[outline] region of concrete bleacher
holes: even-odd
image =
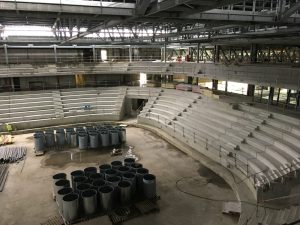
[[[14,129],[27,129],[31,128],[49,126],[90,121],[106,120],[110,121],[122,119],[122,108],[126,93],[126,87],[110,87],[108,88],[91,88],[67,89],[29,92],[4,93],[0,94],[0,105],[2,106],[0,110],[0,124],[9,123],[13,125]]]
[[[138,123],[155,127],[177,139],[227,168],[231,169],[235,174],[239,174],[244,181],[255,195],[258,201],[268,198],[280,196],[281,191],[280,186],[284,190],[290,188],[288,183],[295,178],[295,172],[300,170],[300,124],[299,120],[283,115],[273,113],[242,104],[232,104],[212,99],[195,93],[169,90],[159,92],[156,96],[152,96],[152,101],[148,102],[138,117]],[[268,213],[260,218],[253,218],[246,212],[246,216],[241,216],[239,223],[244,225],[246,217],[250,225],[259,222],[263,224],[279,224],[293,220],[296,208],[292,208],[273,212],[269,215]],[[277,220],[272,219],[274,216]],[[288,211],[285,215],[284,211]]]

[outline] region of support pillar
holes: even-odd
[[[129,48],[129,62],[132,62],[132,49],[130,45]]]
[[[213,79],[212,82],[212,90],[218,90],[218,80]]]
[[[276,105],[279,105],[279,101],[280,97],[281,88],[279,88],[278,91],[276,103]]]
[[[273,104],[274,91],[274,87],[270,87],[269,96],[268,100],[268,104],[271,105]]]
[[[167,60],[167,46],[168,45],[164,44],[164,62],[168,61]]]
[[[200,61],[200,43],[197,43],[197,63],[201,62]]]
[[[287,92],[287,96],[285,104],[285,108],[287,108],[287,107],[290,102],[291,93],[291,89],[290,88]]]
[[[54,55],[55,63],[59,62],[58,61],[57,56],[57,45],[55,45],[53,46],[54,50]]]
[[[3,47],[4,47],[5,59],[7,66],[9,64],[8,53],[7,44],[4,44]]]
[[[247,92],[247,96],[249,96],[253,97],[255,92],[255,85],[251,84],[248,84]]]
[[[196,83],[197,87],[199,83],[199,78],[197,76],[196,78]]]
[[[93,62],[96,62],[97,58],[96,60],[96,52],[95,45],[92,45],[93,57]]]
[[[251,44],[251,46],[250,59],[252,63],[256,63],[257,61],[257,45],[255,44]]]
[[[217,62],[219,62],[220,58],[220,47],[217,45],[215,45],[214,50],[214,54],[215,52],[214,56],[214,60],[215,64]]]
[[[226,81],[225,84],[225,93],[229,92],[228,91],[228,81]]]
[[[193,82],[193,77],[188,76],[187,79],[188,77],[187,82],[188,80],[188,84],[192,84]]]
[[[299,109],[300,103],[300,92],[299,90],[296,96],[296,109]]]

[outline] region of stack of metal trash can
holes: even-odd
[[[60,173],[53,175],[53,188],[57,203],[61,214],[66,221],[73,222],[81,218],[87,218],[110,212],[111,211],[120,207],[129,206],[141,200],[156,198],[156,179],[155,175],[149,173],[149,169],[143,168],[142,164],[134,162],[134,159],[127,158],[122,161],[114,161],[109,164],[100,165],[99,168],[95,167],[89,167],[82,170],[75,170],[70,173],[69,180],[66,173]]]
[[[126,129],[120,126],[104,125],[99,125],[95,126],[76,127],[74,128],[70,127],[66,128],[48,129],[44,131],[37,131],[33,134],[34,142],[34,147],[36,151],[44,151],[48,149],[54,148],[59,149],[67,147],[78,148],[81,150],[94,149],[98,149],[113,146],[117,146],[122,144],[126,142]]]

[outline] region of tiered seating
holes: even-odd
[[[60,91],[62,104],[64,115],[64,117],[68,117],[90,115],[94,115],[115,114],[119,113],[121,108],[119,102],[122,105],[125,94],[121,92],[124,89],[118,88],[99,88],[95,89],[68,89]]]
[[[285,175],[300,168],[300,128],[299,121],[294,121],[291,123],[286,123],[288,118],[274,118],[270,113],[263,111],[255,111],[244,106],[233,105],[226,103],[210,99],[204,96],[200,99],[193,93],[188,92],[172,91],[171,93],[163,92],[151,103],[148,106],[138,118],[139,122],[155,126],[163,129],[170,134],[211,157],[216,161],[230,163],[236,167],[251,179],[257,187],[268,185],[272,182],[281,181]],[[157,120],[157,117],[165,118],[172,122],[166,124],[163,120]],[[203,151],[204,148],[213,151]]]
[[[110,88],[99,88],[55,90],[40,92],[29,92],[19,93],[21,92],[2,94],[0,96],[0,123],[12,123],[16,129],[24,129],[45,126],[89,121],[106,120],[119,120],[122,116],[122,108],[126,93],[126,88],[122,87]]]
[[[30,93],[26,92],[22,93],[16,92],[18,93],[9,93],[0,95],[0,103],[1,107],[0,110],[0,122],[3,123],[12,123],[10,124],[18,123],[26,121],[30,121],[43,120],[48,119],[55,118],[55,111],[53,103],[52,92],[38,92]]]

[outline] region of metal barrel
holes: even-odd
[[[72,128],[66,128],[66,141],[67,145],[69,145],[70,147],[71,143],[71,135],[74,131],[74,129]]]
[[[137,169],[142,168],[143,168],[143,165],[139,163],[134,163],[130,165],[131,171],[135,173],[136,173]]]
[[[118,186],[118,184],[121,180],[122,179],[118,176],[112,176],[114,177],[109,177],[106,179],[108,184],[112,186],[116,189]]]
[[[79,177],[75,177],[74,180],[74,188],[73,186],[74,191],[78,191],[77,189],[78,185],[85,183],[89,182],[88,181],[88,178],[84,176],[77,176]]]
[[[120,161],[114,161],[112,162],[111,163],[112,169],[118,170],[117,169],[122,166],[122,162]]]
[[[68,176],[64,173],[56,173],[58,174],[54,174],[52,177],[53,181],[53,191],[55,188],[55,183],[59,180],[65,180],[67,177]]]
[[[136,177],[135,173],[129,172],[126,173],[124,173],[122,177],[123,182],[124,181],[127,181],[131,183],[131,189],[132,195],[133,197],[136,191]]]
[[[95,167],[88,167],[84,169],[85,176],[89,177],[91,174],[96,174],[97,172],[97,168]]]
[[[61,188],[62,189],[68,187],[70,187],[70,181],[65,179],[61,179],[57,181],[56,180],[54,187],[54,193],[56,197],[58,192]]]
[[[98,188],[106,185],[106,181],[103,179],[98,179],[100,180],[96,180],[92,182],[92,186]]]
[[[135,164],[135,159],[133,158],[125,158],[124,161],[124,165],[127,166],[131,166],[134,162]]]
[[[110,145],[110,137],[108,131],[103,131],[100,133],[101,139],[101,145],[102,147],[106,147]]]
[[[144,195],[147,199],[151,199],[156,197],[156,177],[152,174],[147,174],[143,176],[143,191]]]
[[[75,130],[77,132],[84,131],[85,132],[84,128],[82,127],[76,127]]]
[[[106,185],[101,187],[100,187],[98,191],[99,191],[100,199],[100,205],[102,210],[105,211],[110,211],[112,209],[113,201],[113,194],[114,188],[111,186]]]
[[[103,180],[104,179],[104,175],[100,173],[93,173],[95,174],[90,174],[89,177],[90,182],[92,183],[97,180]]]
[[[76,188],[77,192],[77,193],[79,196],[80,201],[82,198],[82,193],[86,190],[90,189],[91,187],[91,185],[87,183],[81,183],[79,184],[78,184]]]
[[[66,144],[65,139],[65,134],[64,129],[60,128],[62,129],[56,129],[56,133],[55,136],[56,140],[56,144],[59,146],[64,146]]]
[[[98,133],[96,132],[90,132],[89,135],[90,144],[90,148],[95,149],[99,148],[99,142]]]
[[[124,205],[129,204],[131,201],[132,192],[131,191],[131,183],[128,181],[122,181],[118,183],[118,185],[120,200],[121,204]]]
[[[105,171],[105,179],[107,179],[109,177],[113,177],[118,175],[118,172],[117,171],[112,169],[109,169]]]
[[[119,140],[119,135],[117,130],[110,130],[109,135],[110,133],[110,144],[113,146],[115,146],[119,144],[120,143]]]
[[[84,150],[88,149],[88,135],[85,133],[80,133],[78,134],[79,148],[80,150]]]
[[[103,164],[99,166],[100,172],[100,173],[105,174],[105,171],[113,168],[112,167],[112,166],[108,164]]]
[[[72,187],[75,191],[76,188],[74,184],[74,178],[77,177],[84,176],[84,171],[80,170],[74,170],[76,171],[72,171],[70,175],[71,175],[71,179]]]
[[[63,207],[62,200],[64,196],[68,194],[73,193],[73,189],[69,187],[65,187],[67,188],[60,189],[57,194],[56,199],[57,202],[59,207],[60,212],[63,212]]]
[[[77,133],[73,131],[73,132],[70,133],[70,141],[71,143],[70,142],[71,147],[78,147],[78,137]]]
[[[39,133],[34,133],[33,137],[34,143],[34,147],[35,151],[43,151],[45,148],[45,143],[44,145],[45,139],[45,138],[43,134]]]
[[[122,128],[121,128],[118,129],[119,139],[121,143],[127,142],[126,141],[126,129]]]
[[[144,168],[139,168],[141,169],[137,169],[136,175],[137,187],[137,191],[139,195],[143,195],[143,177],[144,175],[149,173],[149,170]]]
[[[83,206],[84,212],[86,216],[92,215],[96,213],[97,209],[97,191],[92,189],[90,189],[82,192]]]
[[[54,130],[53,132],[51,131],[46,131],[45,134],[45,138],[46,146],[49,147],[54,147],[55,145],[55,141]]]
[[[126,166],[122,166],[118,168],[118,173],[122,175],[125,173],[130,172],[130,168]]]
[[[79,198],[78,194],[71,193],[73,194],[69,194],[63,197],[62,203],[63,207],[63,216],[66,221],[72,221],[76,220],[79,216]]]

